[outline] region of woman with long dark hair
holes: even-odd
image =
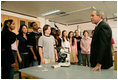
[[[2,74],[1,72],[2,76],[1,74],[3,80],[4,79],[8,79],[12,78],[10,77],[11,75],[10,71],[12,67],[15,67],[15,61],[11,48],[11,44],[15,42],[16,40],[16,34],[12,32],[15,28],[15,22],[11,19],[7,20],[5,20],[3,29],[1,33],[1,66]]]
[[[64,52],[69,53],[71,52],[70,44],[67,36],[67,32],[68,31],[64,30],[62,32],[62,47],[64,50]]]
[[[18,48],[20,55],[18,55],[18,59],[20,59],[18,61],[19,65],[19,69],[20,69],[24,68],[29,67],[29,56],[27,44],[28,43],[27,40],[27,35],[28,37],[27,30],[27,26],[25,25],[21,25],[19,30],[19,34],[17,36]],[[21,73],[19,73],[19,78],[21,78]]]
[[[68,35],[69,40],[71,48],[70,59],[71,64],[76,64],[78,62],[77,53],[78,53],[77,50],[77,42],[73,35],[73,32],[71,30]]]

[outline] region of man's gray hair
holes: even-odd
[[[100,10],[93,10],[97,12],[96,13],[97,16],[101,15],[101,18],[104,19],[104,12]]]

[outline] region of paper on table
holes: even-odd
[[[42,65],[38,65],[40,66],[36,66],[38,67],[42,67]]]
[[[45,68],[41,71],[43,72],[48,71],[48,70],[49,69]]]

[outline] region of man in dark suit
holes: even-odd
[[[112,40],[112,32],[110,26],[103,21],[103,12],[99,10],[94,10],[91,14],[91,22],[94,24],[96,24],[96,26],[94,34],[92,39],[91,48],[91,55],[90,57],[91,67],[95,67],[91,70],[94,71],[95,71],[99,69],[100,73],[101,72],[101,68],[103,69],[107,69],[111,67],[112,66],[113,66],[112,51],[111,45],[113,44],[111,44]]]

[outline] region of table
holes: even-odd
[[[114,58],[114,70],[117,70],[117,51],[115,51]]]
[[[51,65],[54,65],[58,63],[51,63],[49,64],[40,65],[43,67],[40,67],[36,66],[22,69],[18,70],[22,73],[26,73],[25,74],[38,78],[45,79],[117,79],[117,71],[112,68],[104,70],[101,71],[103,72],[95,71],[96,72],[91,71],[92,68],[85,66],[87,67],[76,65],[72,65],[69,67],[65,67],[53,68],[55,69],[51,68]],[[47,71],[42,71],[46,69],[47,69],[49,70]]]

